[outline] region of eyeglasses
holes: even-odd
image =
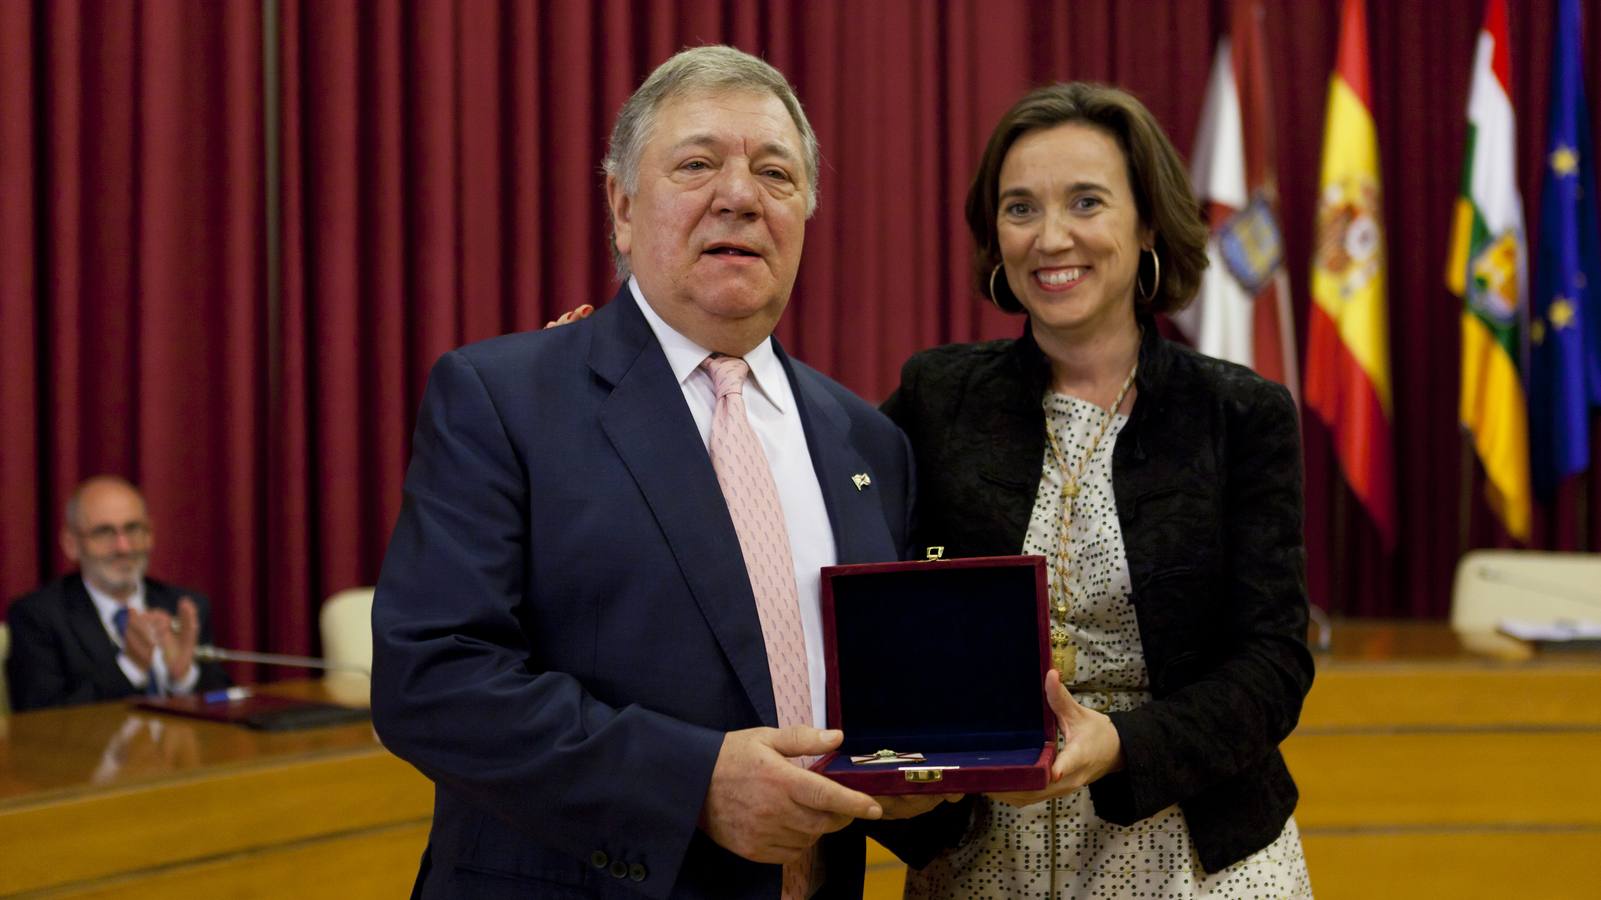
[[[87,531],[78,532],[81,537],[89,542],[105,546],[114,543],[119,536],[126,538],[130,544],[138,544],[148,540],[151,534],[151,529],[149,523],[136,521],[123,524],[119,527],[111,524],[101,525]]]

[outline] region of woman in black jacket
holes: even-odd
[[[1298,795],[1277,746],[1294,728],[1314,670],[1307,648],[1298,422],[1288,391],[1247,370],[1169,343],[1158,334],[1153,315],[1178,309],[1194,294],[1207,261],[1206,236],[1182,164],[1160,127],[1136,98],[1115,88],[1074,82],[1035,90],[1005,115],[992,135],[966,202],[979,290],[1003,310],[1027,315],[1017,340],[937,348],[912,357],[884,410],[910,435],[919,465],[918,545],[944,545],[948,557],[1038,552],[1049,560],[1053,672],[1045,688],[1064,735],[1048,787],[1040,793],[986,797],[965,842],[908,879],[907,896],[1311,896],[1293,812]]]

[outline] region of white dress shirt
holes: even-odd
[[[809,672],[813,723],[818,728],[826,727],[826,678],[820,607],[820,567],[835,564],[837,557],[832,530],[791,385],[769,338],[743,358],[752,370],[744,395],[748,420],[760,440],[778,490],[790,542]],[[708,443],[716,400],[712,379],[699,365],[712,353],[667,325],[644,298],[635,279],[629,278],[629,289],[662,347],[704,442]]]
[[[146,612],[145,583],[140,580],[134,593],[125,604],[96,588],[88,579],[84,579],[84,585],[98,613],[107,634],[119,649],[117,663],[134,687],[143,691],[153,674],[161,693],[177,695],[191,694],[198,681],[198,664],[193,662],[184,678],[176,683],[171,683],[160,646],[155,647],[150,674],[142,670],[126,653],[123,637],[118,634],[114,619],[116,611],[125,607],[130,611]]]

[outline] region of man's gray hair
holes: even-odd
[[[113,484],[126,488],[139,497],[141,505],[146,505],[144,495],[132,482],[118,475],[103,474],[92,476],[78,484],[69,495],[63,507],[63,519],[66,526],[75,531],[82,528],[82,497],[90,488],[103,484]]]
[[[607,175],[618,179],[626,195],[633,196],[638,187],[640,161],[655,124],[655,114],[666,101],[693,92],[745,91],[772,94],[785,106],[801,137],[807,181],[806,214],[810,218],[817,204],[820,153],[816,136],[790,83],[776,68],[755,56],[722,44],[684,49],[657,67],[625,103],[619,112],[602,166]],[[625,282],[631,273],[628,260],[617,252],[613,238],[613,253],[619,279]]]

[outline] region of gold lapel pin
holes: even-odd
[[[851,476],[852,481],[858,491],[860,491],[871,484],[871,479],[867,473],[858,473]]]

